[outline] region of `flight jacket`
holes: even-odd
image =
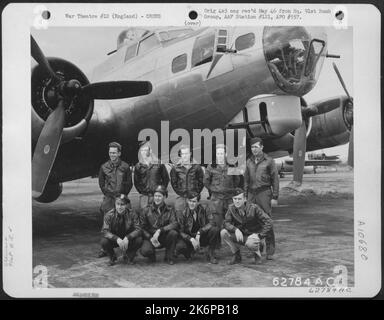
[[[272,220],[258,205],[247,202],[245,205],[240,208],[236,208],[234,204],[230,205],[227,212],[225,216],[224,224],[224,228],[230,232],[235,232],[237,228],[244,234],[242,235],[248,236],[254,233],[257,233],[261,239],[265,237],[268,231],[272,230],[273,224]]]

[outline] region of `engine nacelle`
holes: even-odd
[[[341,101],[340,107],[329,112],[319,115],[312,117],[312,127],[307,138],[307,150],[310,151],[319,149],[328,148],[347,143],[349,140],[350,131],[350,126],[346,118],[345,109],[346,108],[345,103]]]
[[[55,85],[49,75],[45,72],[41,66],[35,65],[32,69],[31,94],[32,112],[32,141],[33,149],[36,144],[45,122],[52,111],[58,104]],[[66,121],[63,132],[62,139],[62,143],[70,141],[84,132],[92,115],[94,105],[93,100],[85,96],[79,97],[75,97],[71,103],[65,108],[66,116]],[[48,58],[49,63],[53,70],[62,78],[65,80],[77,79],[83,86],[90,83],[83,72],[73,64],[65,60],[58,58]]]
[[[330,107],[328,112],[318,115],[309,118],[306,123],[307,131],[307,145],[306,150],[309,151],[328,148],[347,143],[349,141],[349,137],[352,119],[348,113],[348,101],[347,97],[339,97],[337,98],[328,99],[329,105]],[[294,131],[275,139],[271,139],[265,149],[266,152],[269,152],[279,150],[288,150],[292,153],[294,137]],[[319,103],[326,103],[326,101],[322,101]]]
[[[257,136],[265,139],[271,137],[276,138],[294,130],[300,126],[302,121],[301,108],[301,102],[300,97],[285,95],[260,95],[250,99],[242,111],[235,116],[229,123],[227,127],[230,128],[246,128],[249,136],[252,137]]]
[[[62,184],[63,183],[56,183],[48,182],[45,188],[43,193],[37,198],[34,199],[37,201],[43,203],[49,203],[55,201],[61,194],[63,189]]]

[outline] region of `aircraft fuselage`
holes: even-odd
[[[108,59],[106,63],[96,68],[92,82],[118,80],[146,80],[152,83],[153,91],[147,95],[127,99],[111,100],[95,100],[94,111],[85,134],[61,146],[52,173],[52,179],[60,181],[67,181],[95,174],[101,163],[107,159],[108,142],[117,141],[123,145],[122,158],[132,164],[136,162],[138,146],[137,136],[142,129],[149,128],[156,130],[160,136],[160,124],[163,119],[169,121],[171,131],[177,128],[183,128],[190,132],[194,129],[207,129],[223,128],[239,112],[252,97],[264,94],[288,94],[281,89],[282,84],[272,74],[266,60],[265,32],[263,28],[247,28],[232,28],[229,33],[229,45],[234,47],[234,39],[238,39],[240,35],[254,34],[254,44],[250,47],[235,53],[227,52],[222,54],[212,69],[212,65],[215,55],[209,60],[196,65],[196,43],[202,39],[215,39],[215,28],[200,29],[181,39],[159,44],[142,54],[125,61],[127,48],[123,46]],[[316,79],[306,77],[306,87],[297,85],[296,96],[301,96],[313,88]],[[178,56],[184,64],[183,69],[175,71],[175,60]]]

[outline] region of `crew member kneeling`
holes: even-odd
[[[199,202],[200,196],[197,192],[190,192],[188,195],[187,206],[182,213],[178,213],[178,221],[180,229],[180,237],[176,245],[176,254],[183,254],[188,261],[191,257],[191,253],[202,247],[207,247],[206,254],[207,259],[209,263],[218,264],[217,260],[215,256],[215,250],[218,246],[220,242],[220,230],[214,221],[213,216],[209,209],[205,209]]]
[[[221,238],[230,248],[233,255],[232,259],[227,263],[234,264],[241,262],[240,245],[245,245],[254,255],[255,263],[258,264],[261,262],[260,241],[266,237],[267,232],[271,230],[272,226],[272,220],[258,205],[247,202],[242,189],[237,188],[233,200],[233,204],[230,205],[226,214],[224,222],[224,229],[221,230]]]
[[[136,254],[136,251],[142,246],[142,241],[139,216],[131,209],[127,208],[128,200],[122,193],[121,195],[115,197],[115,208],[105,214],[104,221],[102,229],[103,237],[101,241],[101,246],[110,258],[109,265],[114,265],[117,259],[114,249],[115,248],[119,247],[124,253],[123,257],[129,264],[133,264],[133,260]]]
[[[155,191],[153,203],[148,205],[142,210],[141,217],[141,229],[143,233],[144,240],[141,249],[141,253],[144,257],[148,257],[150,262],[156,262],[155,248],[165,247],[166,249],[164,261],[170,264],[174,264],[173,256],[178,235],[177,229],[178,225],[176,218],[174,209],[166,204],[164,200],[167,193],[166,189],[162,186],[158,186]]]

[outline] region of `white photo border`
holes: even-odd
[[[73,297],[74,292],[83,292],[105,297],[269,297],[374,297],[381,288],[381,120],[380,113],[380,32],[381,14],[375,6],[366,4],[342,5],[348,13],[348,26],[353,26],[353,69],[355,116],[354,130],[355,156],[354,179],[354,235],[355,283],[350,292],[313,294],[309,292],[309,288],[274,288],[107,288],[58,288],[36,289],[32,287],[32,226],[31,163],[30,78],[30,29],[37,23],[42,23],[36,20],[41,8],[47,8],[51,14],[49,26],[149,26],[185,25],[190,10],[201,12],[206,8],[245,8],[249,7],[278,8],[319,8],[335,10],[338,5],[326,4],[220,4],[216,3],[204,4],[172,4],[172,11],[167,3],[133,4],[113,4],[114,10],[136,12],[140,15],[155,11],[161,14],[161,19],[110,20],[67,20],[63,13],[76,14],[80,12],[97,14],[110,10],[111,4],[48,3],[39,8],[39,4],[15,3],[5,7],[2,13],[3,100],[3,287],[7,294],[13,297]],[[334,26],[334,14],[318,16],[304,16],[299,24],[307,26]],[[225,25],[267,25],[257,20],[229,20]],[[368,244],[368,260],[362,259],[359,240],[363,238]],[[200,19],[201,26],[213,26],[223,24],[219,21]],[[271,21],[269,25],[295,25],[295,21]]]

